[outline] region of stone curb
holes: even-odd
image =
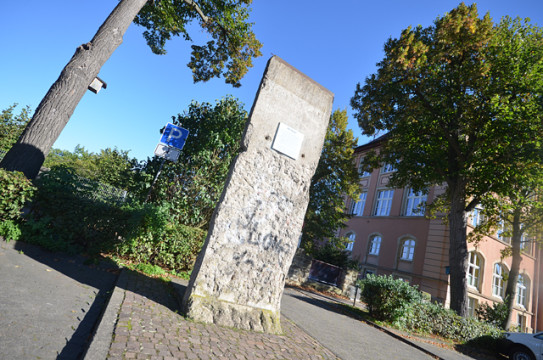
[[[127,275],[126,270],[121,268],[121,272],[117,280],[115,287],[100,320],[90,343],[82,359],[85,360],[102,360],[107,358],[110,347],[111,346],[113,333],[116,325],[120,308],[124,300],[127,281]]]
[[[428,355],[433,357],[438,360],[447,360],[434,353],[422,347],[410,340],[405,338],[390,330],[377,324],[367,320],[363,319],[358,320],[364,322],[371,326],[384,332],[390,336],[407,344]],[[302,290],[295,287],[290,288],[314,299],[319,300],[319,298],[312,293],[308,291]],[[326,296],[323,295],[319,296],[328,300],[325,300],[331,303],[342,304],[347,304],[346,302],[342,302],[336,299]]]

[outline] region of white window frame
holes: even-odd
[[[468,258],[468,263],[467,280],[468,286],[472,287],[479,290],[479,284],[481,272],[481,258],[475,251],[470,251]]]
[[[526,309],[527,305],[529,282],[528,278],[523,274],[519,274],[517,281],[516,288],[516,304]]]
[[[391,207],[394,194],[394,190],[390,189],[386,189],[382,190],[378,190],[377,192],[375,208],[374,212],[374,216],[389,216],[390,214]]]
[[[470,297],[468,295],[468,316],[474,318],[476,315],[475,311],[478,306],[478,301],[476,298]]]
[[[504,276],[506,273],[506,269],[503,263],[495,263],[493,268],[492,295],[501,299],[503,299],[505,287],[506,287],[506,283],[504,280]]]
[[[427,195],[424,191],[414,192],[412,188],[408,188],[407,193],[405,207],[404,216],[412,216],[416,217],[425,215],[425,207],[427,199]]]
[[[501,220],[498,225],[497,234],[497,238],[501,241],[506,243],[511,244],[511,237],[508,237],[501,235],[505,232],[509,230],[508,228],[507,230],[507,224],[502,220]]]
[[[358,171],[360,175],[361,178],[370,177],[371,175],[371,171],[363,171],[362,169],[362,165],[364,158],[361,158],[359,162]]]
[[[382,238],[380,235],[371,235],[370,240],[368,252],[369,255],[375,255],[375,256],[379,255]]]
[[[396,171],[396,169],[395,165],[387,163],[385,163],[381,168],[380,172],[382,173],[380,174],[388,173]]]
[[[345,249],[347,251],[352,251],[354,246],[354,243],[356,238],[356,234],[353,232],[349,232],[346,236],[350,241],[347,245]]]
[[[525,233],[527,232],[523,232],[521,239],[520,246],[520,250],[525,253],[529,255],[533,254],[532,253],[532,239],[528,238],[528,235]]]
[[[479,205],[472,210],[471,215],[472,219],[471,220],[471,224],[474,228],[482,224],[485,220],[485,216],[482,214],[483,208]]]
[[[360,195],[359,200],[355,202],[353,201],[352,211],[351,213],[352,215],[361,216],[363,215],[364,210],[367,197],[367,192],[362,192]]]
[[[409,238],[407,238],[401,241],[400,254],[400,260],[405,261],[413,261],[416,243],[415,239]]]

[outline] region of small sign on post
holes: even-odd
[[[157,180],[160,175],[165,161],[168,160],[173,162],[177,162],[181,151],[189,134],[188,130],[170,123],[168,123],[164,129],[162,136],[159,143],[155,149],[154,154],[163,159],[161,163],[158,171],[150,187],[146,198],[146,202],[149,200],[154,186]]]
[[[170,147],[161,143],[159,143],[156,148],[154,152],[155,155],[161,157],[165,159],[173,162],[177,162],[180,155],[180,150],[176,149],[177,148]]]

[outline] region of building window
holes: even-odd
[[[521,251],[529,255],[533,254],[532,253],[532,241],[525,232],[522,234],[520,246]]]
[[[411,239],[407,239],[402,241],[401,245],[400,254],[401,254],[400,259],[403,260],[408,261],[412,261],[414,256],[415,244],[415,240]]]
[[[501,221],[500,221],[498,225],[497,236],[499,240],[509,244],[511,244],[511,237],[506,235],[510,235],[510,226],[507,225],[509,224],[505,224],[503,220]]]
[[[467,282],[469,286],[473,287],[478,289],[479,285],[480,271],[481,267],[480,258],[475,252],[470,252],[469,255],[467,278]]]
[[[356,237],[355,233],[351,232],[346,235],[347,239],[348,237],[349,242],[346,246],[346,250],[348,251],[352,251],[353,250],[354,242]]]
[[[474,318],[476,315],[475,311],[478,305],[478,303],[477,299],[470,297],[468,297],[468,316]]]
[[[377,235],[373,235],[370,241],[369,252],[368,250],[369,255],[379,255],[381,242],[381,236]]]
[[[371,176],[371,173],[372,172],[363,170],[364,166],[363,167],[364,158],[361,158],[359,164],[358,168],[359,172],[359,173],[362,178]]]
[[[380,190],[382,191],[378,191],[376,204],[374,216],[389,216],[392,202],[393,194],[394,190]]]
[[[516,297],[516,304],[522,307],[525,308],[527,307],[527,298],[528,280],[526,276],[521,274],[519,274],[517,282]]]
[[[472,211],[471,216],[471,225],[474,227],[478,227],[476,226],[480,225],[486,221],[485,217],[482,212],[483,210],[481,206],[478,206]]]
[[[352,209],[351,213],[354,215],[358,216],[362,216],[364,211],[367,194],[366,192],[360,194],[359,201],[355,202],[353,201]]]
[[[415,192],[410,188],[407,197],[405,212],[404,211],[405,216],[423,216],[425,212],[425,208],[427,197],[428,196],[421,191]]]
[[[385,163],[381,169],[381,173],[387,173],[396,171],[396,169],[394,165],[390,164],[387,163],[386,165]]]
[[[517,325],[519,328],[521,333],[522,332],[526,332],[526,316],[520,313],[517,313]]]
[[[506,271],[504,265],[497,263],[494,265],[493,278],[492,294],[497,297],[502,298],[504,297],[504,291],[505,287],[504,284],[504,280],[506,273]]]

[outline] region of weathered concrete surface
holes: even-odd
[[[187,315],[197,321],[280,334],[280,301],[286,276],[297,246],[309,198],[310,182],[318,163],[332,107],[333,94],[277,57],[271,57],[260,86],[243,140],[243,151],[235,161],[210,225],[210,230],[202,251],[197,261],[183,302]],[[303,134],[300,151],[289,157],[275,150],[277,142],[284,139],[275,138],[279,122]]]

